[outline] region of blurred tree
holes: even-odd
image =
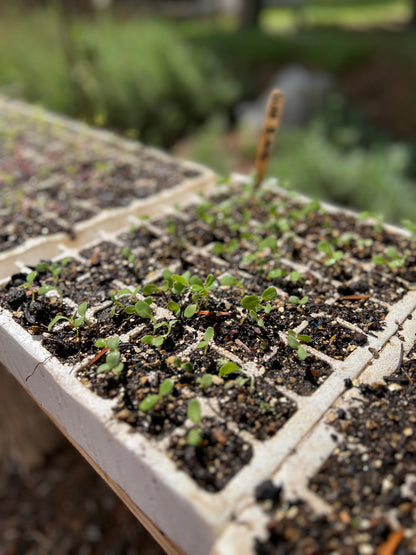
[[[264,0],[242,0],[241,19],[241,25],[244,27],[257,27],[259,23],[260,12],[264,6]]]
[[[416,0],[412,0],[412,15],[410,21],[410,25],[414,27],[416,27]]]

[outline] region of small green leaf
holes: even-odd
[[[311,337],[307,335],[301,335],[297,336],[298,341],[305,343],[307,343],[311,342]]]
[[[40,272],[43,272],[48,271],[49,267],[48,264],[44,263],[40,263],[36,265],[36,270]]]
[[[318,250],[319,250],[328,256],[332,256],[333,250],[333,249],[330,243],[326,241],[320,241],[317,246]]]
[[[84,322],[85,321],[83,317],[77,317],[79,318],[75,318],[74,323],[74,327],[79,328]]]
[[[176,302],[172,301],[169,301],[168,303],[168,307],[175,315],[179,315],[180,311],[180,307],[179,306]]]
[[[303,347],[299,347],[297,352],[298,354],[299,359],[303,361],[304,360],[306,359],[308,355],[306,349]]]
[[[182,364],[182,370],[187,373],[192,373],[193,371],[193,366],[192,362],[186,362]]]
[[[154,394],[148,396],[144,399],[143,399],[139,405],[139,410],[146,412],[152,409],[156,405],[159,400],[159,396]]]
[[[197,305],[195,304],[191,304],[193,305],[190,305],[185,308],[184,315],[187,318],[191,318],[195,313],[197,309]]]
[[[38,274],[39,273],[35,270],[31,272],[26,276],[26,280],[29,284],[33,284],[33,282],[37,276]]]
[[[204,336],[204,340],[208,342],[214,337],[214,328],[210,326],[210,328],[209,326],[205,332]]]
[[[42,295],[54,289],[54,287],[50,285],[43,285],[45,286],[41,286],[38,290],[38,295]]]
[[[78,314],[83,317],[85,317],[87,309],[87,302],[84,302],[79,305],[77,311],[78,309]]]
[[[144,335],[140,340],[142,344],[148,345],[152,345],[153,341],[153,336],[151,335]]]
[[[147,296],[148,295],[150,295],[158,291],[159,289],[160,288],[156,285],[154,284],[148,284],[143,287],[143,294]]]
[[[61,320],[65,320],[69,321],[70,320],[66,317],[61,315],[57,315],[49,324],[48,327],[48,331],[50,331],[55,324],[59,321]]]
[[[205,286],[207,289],[211,287],[214,283],[215,282],[215,278],[214,275],[210,274],[209,274],[206,279],[205,282]]]
[[[288,335],[287,339],[288,343],[288,345],[292,348],[296,349],[299,347],[299,343],[297,339],[292,335]]]
[[[97,373],[109,372],[111,370],[110,366],[106,363],[102,363],[97,369]]]
[[[172,280],[176,283],[178,283],[186,287],[188,286],[188,283],[186,279],[182,276],[176,274],[172,274],[171,277]]]
[[[241,369],[238,365],[232,362],[228,362],[221,366],[221,367],[219,371],[219,376],[222,377],[231,373],[240,371]]]
[[[193,429],[191,430],[190,430],[187,436],[187,442],[190,446],[194,447],[198,447],[200,446],[202,442],[201,433],[199,429]]]
[[[158,336],[153,338],[152,345],[160,347],[164,342],[164,337],[162,336]]]
[[[114,350],[118,349],[120,339],[118,336],[114,336],[114,337],[109,338],[107,342],[107,346],[111,349],[109,350]]]
[[[107,346],[107,343],[105,339],[101,338],[100,338],[94,343],[95,347],[99,348],[103,348]]]
[[[113,367],[113,372],[118,375],[121,373],[124,368],[124,364],[123,363],[119,363],[114,369]]]
[[[234,286],[238,284],[239,283],[237,279],[234,277],[230,275],[226,274],[220,279],[220,283],[221,285],[230,286]]]
[[[264,301],[268,301],[272,300],[277,296],[277,292],[275,288],[276,287],[269,287],[263,291],[262,298]]]
[[[159,388],[159,395],[163,397],[169,394],[170,394],[173,389],[174,385],[173,381],[169,379],[165,379],[161,384]]]
[[[193,275],[190,279],[189,282],[191,286],[198,286],[202,288],[204,287],[204,283],[203,282],[197,275]]]
[[[388,264],[389,262],[385,257],[381,256],[374,256],[372,259],[373,263],[378,264],[376,265]]]
[[[110,368],[114,368],[119,364],[120,360],[120,352],[117,350],[113,351],[112,351],[107,355],[106,359],[106,363],[108,364]]]
[[[189,401],[187,409],[187,417],[195,424],[199,424],[201,421],[201,408],[198,399],[194,398]]]
[[[153,313],[150,307],[147,302],[143,301],[138,301],[135,305],[135,311],[140,317],[145,318],[153,319]]]
[[[200,378],[199,377],[198,381],[201,387],[209,387],[211,386],[213,381],[212,376],[211,374],[205,374]]]
[[[253,309],[259,305],[260,303],[260,299],[258,296],[254,295],[244,297],[241,301],[241,306],[246,309],[248,310]]]

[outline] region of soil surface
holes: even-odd
[[[303,501],[287,503],[277,507],[268,525],[269,537],[267,541],[256,541],[256,551],[258,555],[274,555],[290,553],[307,553],[311,555],[341,553],[346,555],[384,553],[403,555],[416,552],[416,536],[414,526],[416,519],[416,507],[414,502],[416,491],[416,378],[415,349],[413,349],[398,371],[386,379],[386,384],[364,385],[357,388],[357,403],[349,412],[339,409],[334,426],[341,434],[341,441],[316,475],[310,480],[309,488],[332,506],[333,512],[327,516],[317,516]],[[397,542],[397,548],[393,550],[391,546],[394,538]]]
[[[169,456],[208,491],[219,491],[252,457],[252,443],[275,436],[297,410],[296,397],[312,396],[331,375],[335,367],[358,349],[367,349],[369,335],[381,330],[390,305],[400,300],[416,278],[416,245],[406,237],[392,232],[374,222],[324,210],[316,201],[305,203],[267,187],[253,190],[250,183],[239,192],[225,186],[212,197],[157,221],[140,220],[137,227],[82,250],[76,257],[52,268],[50,260],[32,268],[36,273],[29,287],[26,273],[15,274],[0,290],[0,301],[18,321],[95,393],[116,400],[115,416],[153,441],[166,441]],[[195,398],[203,409],[196,426],[200,443],[190,444],[187,436],[192,427],[187,407]],[[89,310],[83,319],[76,306],[85,301]],[[107,346],[106,339],[118,337],[117,348]]]

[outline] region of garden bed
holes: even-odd
[[[414,515],[415,439],[414,370],[416,243],[403,231],[288,193],[269,180],[257,188],[251,180],[236,177],[203,196],[172,197],[170,202],[148,204],[148,218],[138,209],[137,218],[119,222],[119,230],[96,232],[94,238],[74,248],[62,243],[59,256],[34,259],[23,250],[14,257],[20,260],[0,288],[0,359],[96,467],[116,486],[132,507],[156,524],[185,552],[195,554],[306,552],[329,553],[346,545],[352,552],[375,553],[381,544],[396,534],[405,553],[415,548]]]

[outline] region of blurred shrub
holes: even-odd
[[[120,130],[135,130],[139,138],[146,142],[166,146],[193,129],[210,115],[231,105],[239,93],[237,83],[225,74],[218,60],[206,50],[189,47],[176,33],[172,24],[149,20],[124,21],[107,19],[88,21],[77,20],[71,27],[73,60],[69,67],[62,51],[56,14],[52,11],[31,13],[23,18],[8,18],[8,25],[3,20],[4,33],[0,32],[0,86],[7,92],[17,92],[26,99],[39,102],[52,109]]]
[[[327,121],[318,119],[302,129],[282,127],[276,142],[275,153],[271,160],[267,175],[278,177],[281,184],[314,197],[360,210],[367,210],[381,214],[389,221],[398,222],[405,217],[414,220],[414,208],[416,201],[416,184],[408,176],[411,154],[409,146],[396,143],[382,143],[363,146],[359,143],[362,138],[360,130],[353,126],[346,126],[337,128],[337,137],[328,132]],[[239,138],[238,152],[224,149],[223,129],[216,123],[212,125],[207,125],[187,141],[188,148],[187,156],[212,167],[219,172],[237,169],[236,164],[244,154],[246,170],[248,161],[255,159],[257,137],[250,133],[241,132]]]
[[[409,147],[400,144],[380,145],[367,147],[353,146],[344,148],[329,140],[321,123],[317,121],[303,130],[284,130],[279,140],[276,155],[270,165],[269,174],[278,176],[296,189],[318,198],[362,210],[369,210],[380,214],[390,221],[399,221],[403,218],[414,218],[414,209],[416,198],[416,185],[406,175],[409,166],[410,156]],[[344,139],[353,137],[345,130]]]

